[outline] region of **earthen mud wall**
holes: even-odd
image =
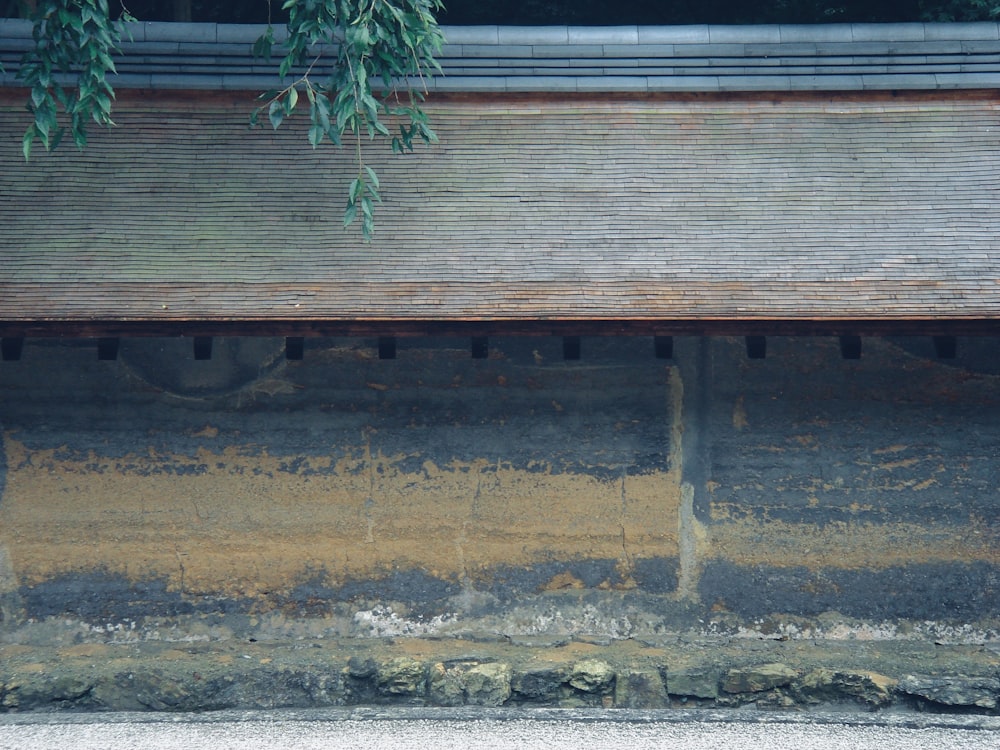
[[[949,634],[978,640],[995,638],[1000,611],[1000,532],[997,469],[1000,456],[1000,341],[961,338],[956,360],[936,359],[929,339],[865,339],[861,360],[842,360],[836,339],[769,338],[767,359],[747,359],[743,339],[677,338],[672,360],[658,359],[646,338],[583,338],[581,360],[564,360],[560,338],[491,339],[488,359],[471,359],[467,340],[401,339],[396,359],[380,360],[374,340],[309,339],[303,361],[286,361],[280,339],[216,339],[211,361],[194,361],[190,339],[123,339],[118,361],[98,361],[93,342],[30,339],[20,360],[0,365],[0,629],[10,639],[117,633],[138,639],[323,636],[588,633],[610,638],[689,630],[889,638]]]

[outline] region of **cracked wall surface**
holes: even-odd
[[[994,340],[963,340],[964,359],[934,359],[928,339],[866,340],[861,360],[841,360],[837,339],[774,339],[770,339],[766,360],[749,360],[736,348],[717,341],[712,348],[712,396],[702,415],[709,438],[706,482],[695,513],[711,529],[698,590],[705,602],[755,618],[785,609],[811,616],[831,609],[863,618],[901,617],[974,619],[998,613],[998,462],[1000,446],[997,417],[1000,405]]]
[[[118,361],[97,361],[92,342],[28,340],[22,360],[0,366],[0,596],[6,632],[61,618],[115,628],[201,627],[214,638],[243,631],[430,634],[464,629],[530,633],[586,631],[617,637],[689,627],[743,628],[770,616],[785,624],[840,613],[850,630],[894,620],[964,623],[988,633],[1000,615],[997,468],[1000,451],[1000,373],[990,340],[962,340],[957,360],[936,360],[920,339],[866,340],[862,360],[842,360],[834,339],[770,339],[767,359],[748,360],[738,339],[678,339],[673,360],[656,360],[649,339],[584,339],[582,360],[564,361],[559,338],[492,339],[489,359],[471,359],[465,340],[401,339],[396,360],[379,360],[372,340],[310,339],[303,362],[285,362],[280,339],[216,340],[211,361],[194,361],[189,340],[124,340]]]

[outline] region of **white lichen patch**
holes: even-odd
[[[439,634],[457,621],[457,614],[447,613],[425,620],[421,618],[411,619],[400,616],[389,607],[359,611],[354,614],[352,626],[353,635],[363,637],[407,637],[433,635]]]
[[[505,618],[499,629],[506,635],[563,635],[572,636],[581,635],[602,636],[614,639],[626,639],[635,635],[635,627],[627,615],[610,616],[592,605],[586,605],[578,609],[566,610],[554,607],[512,616]]]
[[[884,621],[880,622],[866,622],[847,619],[834,620],[828,616],[823,618],[823,622],[805,623],[798,621],[782,621],[776,618],[758,619],[748,625],[733,626],[714,622],[707,623],[701,629],[701,635],[712,637],[722,635],[730,637],[765,640],[892,641],[931,641],[944,644],[965,645],[982,645],[1000,642],[1000,630],[990,627],[978,627],[972,624],[956,624],[933,621],[911,622]]]

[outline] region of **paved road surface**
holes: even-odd
[[[518,712],[354,709],[319,712],[226,713],[194,715],[0,715],[0,750],[198,750],[239,750],[365,748],[423,750],[482,748],[529,748],[593,750],[600,748],[711,750],[991,750],[1000,749],[1000,717],[854,716],[801,717],[755,713],[683,712],[623,712],[545,711]]]

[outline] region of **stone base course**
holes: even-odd
[[[573,639],[556,646],[517,646],[504,639],[354,639],[264,643],[257,642],[80,644],[52,648],[13,644],[0,646],[0,710],[4,712],[187,711],[378,706],[658,709],[751,707],[798,712],[824,710],[895,710],[1000,715],[1000,649],[995,645],[945,645],[928,642],[793,642],[675,636],[658,641]]]

